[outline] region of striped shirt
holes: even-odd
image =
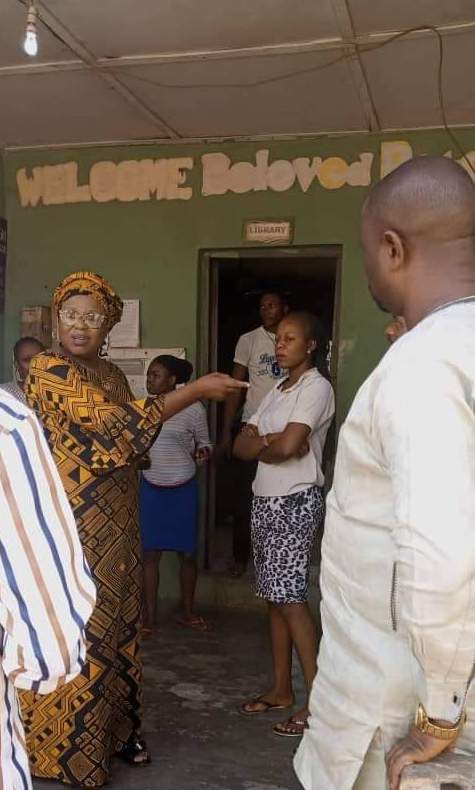
[[[4,391],[11,395],[22,403],[26,405],[27,403],[26,395],[24,391],[15,380],[13,380],[0,385],[0,390]]]
[[[32,690],[39,693],[49,693],[78,675],[85,661],[84,626],[91,614],[95,601],[95,589],[84,558],[74,519],[44,436],[35,416],[25,407],[6,393],[0,393],[0,598],[0,637],[1,641],[0,688],[0,790],[28,790],[31,786],[26,749],[15,689]]]
[[[211,448],[205,407],[198,402],[189,406],[166,421],[161,430],[149,453],[151,463],[150,468],[144,471],[144,476],[147,481],[157,486],[172,487],[182,484],[192,479],[196,472],[195,454],[198,449]]]

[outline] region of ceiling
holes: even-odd
[[[422,25],[438,26],[443,42],[443,87],[448,121],[451,125],[475,126],[475,0],[225,0],[37,0],[39,49],[37,58],[26,57],[22,48],[27,10],[21,0],[0,0],[0,147],[18,147],[127,141],[238,138],[434,127],[442,125],[437,78],[439,46],[435,32],[419,31],[390,42],[392,35]]]

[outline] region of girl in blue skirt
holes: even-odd
[[[197,402],[177,414],[164,423],[162,429],[150,451],[151,467],[143,472],[140,493],[140,521],[144,554],[144,621],[143,636],[148,637],[152,634],[155,623],[159,580],[159,563],[163,551],[177,552],[180,560],[180,573],[182,612],[179,621],[182,625],[205,631],[207,623],[192,612],[197,578],[197,550],[199,506],[196,473],[197,465],[206,461],[212,452],[205,409],[201,403]],[[152,361],[147,372],[147,388],[150,395],[162,395],[172,391],[179,385],[187,383],[191,377],[193,368],[190,362],[168,355],[160,355]]]

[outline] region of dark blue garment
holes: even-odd
[[[141,534],[144,551],[158,550],[194,553],[197,549],[199,504],[198,493],[198,486],[195,478],[181,485],[174,487],[162,487],[151,484],[142,477],[140,488],[139,506]]]

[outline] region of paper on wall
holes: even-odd
[[[146,375],[149,364],[156,356],[167,354],[183,359],[187,358],[185,349],[181,347],[171,348],[138,348],[134,349],[128,348],[114,348],[110,347],[108,351],[107,358],[121,369],[126,377],[132,392],[135,398],[140,399],[147,396],[146,379]]]
[[[115,348],[137,348],[140,344],[140,300],[136,299],[127,299],[123,301],[124,308],[121,320],[111,331],[109,337],[109,346]]]

